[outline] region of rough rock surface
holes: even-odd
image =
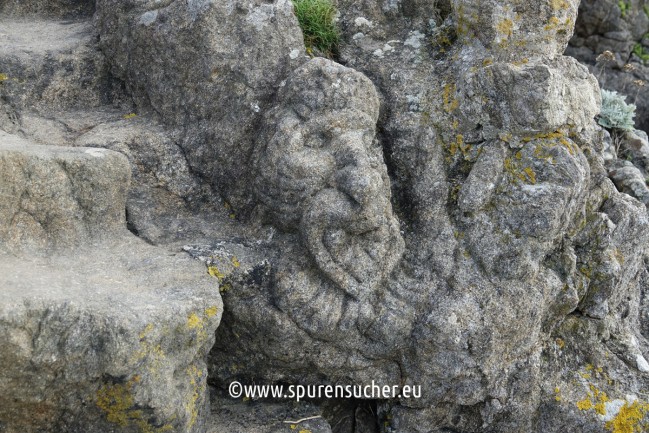
[[[127,242],[83,253],[67,291],[99,281],[105,289],[74,297],[59,322],[87,315],[69,334],[86,352],[68,350],[54,331],[43,338],[42,358],[31,358],[27,308],[7,308],[22,314],[8,331],[19,350],[1,354],[40,366],[36,374],[19,363],[0,378],[29,386],[20,401],[7,403],[13,420],[2,427],[28,431],[15,414],[28,412],[36,400],[64,413],[41,421],[63,430],[108,431],[104,423],[116,421],[115,431],[177,430],[388,432],[637,432],[647,428],[649,408],[649,337],[646,245],[649,240],[649,218],[642,200],[639,176],[645,175],[648,143],[637,131],[617,141],[594,122],[601,103],[597,78],[564,52],[577,18],[578,0],[505,1],[337,0],[342,40],[337,61],[307,58],[290,1],[97,1],[94,20],[76,21],[49,47],[43,37],[17,35],[24,26],[10,27],[9,38],[27,42],[0,53],[13,70],[1,84],[0,128],[48,144],[103,148],[124,153],[131,164],[133,185],[123,204],[131,230],[159,247]],[[314,401],[305,407],[277,401],[227,401],[224,393],[230,381],[264,384],[421,386],[422,398]],[[69,55],[96,66],[87,87],[65,80],[50,98],[48,76],[65,77],[57,63]],[[44,364],[50,355],[70,360],[71,353],[93,353],[82,381],[71,387],[70,373],[81,363]],[[49,28],[62,30],[47,10],[4,2],[13,15],[40,13]],[[26,273],[29,282],[58,271],[71,252],[45,260],[42,272]],[[32,269],[39,260],[9,255],[0,261],[8,269]],[[8,270],[3,278],[13,278],[6,302],[22,304],[27,294]],[[68,293],[55,290],[28,305],[64,304]],[[223,294],[223,316],[205,371],[203,361],[221,312],[217,288]],[[204,383],[215,386],[212,420],[206,421]],[[106,358],[89,339],[87,328],[106,334]],[[143,344],[153,350],[140,363],[125,355]],[[46,65],[53,73],[29,76],[29,64]],[[317,421],[287,425],[285,419],[314,414]],[[154,375],[159,349],[165,353],[164,373]],[[52,364],[57,386],[42,387]],[[126,305],[130,280],[137,303]],[[71,68],[75,77],[85,77],[89,67]],[[164,325],[147,336],[149,320]],[[111,276],[110,263],[124,266]],[[633,168],[618,159],[629,156]],[[19,76],[32,77],[22,87]]]
[[[126,239],[93,248],[54,254],[47,258],[18,257],[7,253],[0,254],[0,333],[3,343],[0,359],[3,368],[0,380],[0,428],[7,433],[48,431],[55,432],[155,432],[159,431],[202,432],[209,409],[206,388],[207,373],[205,360],[222,313],[222,306],[216,281],[185,255],[154,248],[136,239]]]
[[[130,170],[125,157],[119,153],[90,148],[74,148],[39,146],[0,131],[0,195],[3,199],[0,205],[0,242],[13,249],[30,247],[35,250],[47,250],[53,248],[86,245],[112,236],[124,229],[126,192],[130,179]]]
[[[466,19],[464,10],[477,11],[480,5],[469,2],[452,3],[453,12],[443,24],[430,5],[415,4],[406,16],[405,5],[340,2],[339,6],[344,37],[340,60],[371,77],[384,100],[380,137],[395,192],[394,206],[404,226],[405,254],[395,269],[365,300],[348,294],[338,308],[331,294],[346,290],[343,282],[311,292],[313,259],[287,251],[286,242],[298,253],[306,243],[301,231],[291,238],[279,233],[263,246],[215,244],[200,255],[211,258],[227,283],[225,320],[212,355],[213,376],[224,383],[236,376],[265,381],[320,383],[369,383],[371,379],[388,383],[421,384],[426,391],[423,399],[382,403],[380,414],[392,431],[534,431],[543,419],[589,417],[577,407],[577,390],[562,402],[540,391],[551,386],[556,366],[545,362],[546,349],[555,344],[554,334],[563,321],[620,321],[639,301],[638,277],[644,268],[643,255],[648,219],[643,206],[617,191],[607,176],[602,155],[604,136],[592,120],[599,111],[599,91],[595,78],[572,59],[561,56],[576,16],[577,2],[544,2],[540,5],[507,4],[476,20]],[[260,182],[286,207],[272,208],[270,221],[282,232],[295,230],[302,209],[291,202],[310,190],[292,187],[295,174],[309,173],[316,185],[329,160],[321,155],[309,167],[310,140],[322,140],[318,133],[290,141],[291,119],[297,117],[309,124],[308,110],[281,97],[294,79],[290,77],[278,98],[279,113],[284,106],[286,124],[276,120],[285,151],[266,165],[284,182]],[[644,387],[642,377],[627,369],[622,373],[635,378],[626,391],[636,393]],[[329,107],[334,114],[329,123],[346,123],[334,100]],[[326,101],[305,92],[302,106]],[[631,327],[614,331],[621,340],[634,333]],[[236,269],[227,264],[230,252],[238,249]],[[546,23],[541,33],[533,34],[529,29],[541,20]],[[273,146],[274,137],[263,137],[262,149]],[[247,362],[227,364],[228,353]],[[590,421],[592,430],[604,428],[605,421]],[[303,142],[308,148],[297,156],[292,156]],[[285,289],[285,279],[302,279]],[[631,353],[631,346],[620,346],[618,353]],[[273,201],[260,194],[263,208]],[[319,275],[327,274],[326,267],[319,265]]]
[[[645,37],[649,30],[649,6],[645,0],[630,0],[626,1],[608,0],[582,0],[579,6],[579,13],[574,34],[566,53],[586,64],[598,79],[602,88],[615,91],[628,96],[627,101],[637,105],[636,127],[645,131],[649,130],[649,90],[646,85],[649,81],[649,69],[645,55],[649,52],[649,39]],[[613,56],[612,60],[601,59],[597,62],[598,56],[609,50]]]
[[[90,16],[94,13],[95,7],[94,2],[90,0],[32,0],[28,1],[20,0],[2,0],[0,3],[0,15],[19,16],[28,16],[32,15],[45,16],[51,16],[76,19],[80,16]]]
[[[108,58],[113,74],[124,80],[139,110],[155,112],[167,125],[180,129],[181,143],[191,168],[238,209],[245,205],[246,174],[256,129],[263,113],[269,108],[272,96],[283,78],[304,60],[304,43],[290,1],[253,1],[231,0],[214,2],[98,0],[95,18],[101,38],[100,46]]]

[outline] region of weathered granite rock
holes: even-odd
[[[301,34],[289,0],[261,1],[230,0],[221,2],[201,1],[146,1],[98,0],[96,18],[102,50],[109,59],[113,73],[125,81],[140,111],[156,112],[166,125],[179,128],[183,138],[180,142],[191,168],[232,204],[237,212],[248,202],[246,192],[250,180],[248,167],[256,130],[263,114],[269,108],[272,96],[281,82],[292,69],[304,61],[304,46]]]
[[[36,93],[0,112],[0,124],[44,142],[48,131],[56,131],[55,141],[121,150],[134,165],[135,199],[135,228],[156,242],[166,242],[177,227],[159,215],[175,213],[202,238],[206,235],[188,215],[198,215],[209,185],[235,207],[216,219],[211,238],[190,240],[184,250],[205,262],[224,298],[223,320],[208,361],[210,383],[223,389],[234,379],[247,383],[420,385],[423,397],[382,399],[368,403],[371,415],[359,405],[316,402],[327,420],[309,428],[346,432],[451,432],[611,431],[622,425],[639,431],[647,411],[647,273],[645,259],[649,222],[645,205],[617,190],[608,172],[617,159],[609,136],[593,121],[600,104],[598,84],[585,68],[561,54],[571,34],[578,2],[572,0],[512,1],[338,0],[342,66],[323,59],[306,60],[290,1],[98,1],[95,21],[104,55],[137,104],[137,118],[74,122],[70,112],[48,118],[21,110]],[[74,396],[62,424],[74,426],[103,411],[101,405],[82,410],[74,401],[107,402],[95,393],[132,396],[136,407],[117,410],[88,426],[105,431],[104,421],[119,420],[121,430],[137,429],[140,415],[154,414],[152,431],[168,422],[178,431],[201,429],[202,418],[184,405],[192,385],[200,382],[187,369],[190,364],[202,372],[201,358],[211,341],[201,332],[185,332],[212,314],[212,297],[198,284],[179,305],[166,296],[164,305],[152,300],[148,318],[171,322],[169,340],[155,334],[152,341],[170,354],[168,372],[156,378],[147,366],[155,363],[157,350],[142,364],[101,362],[113,369],[126,368],[147,381],[94,368]],[[252,403],[252,414],[240,415],[246,402],[232,403],[232,419],[227,419],[228,404],[220,401],[212,427],[257,431],[291,431],[275,415],[278,406]],[[106,338],[107,345],[134,348],[147,328],[125,309],[125,301],[105,295],[93,310],[126,323],[123,337]],[[182,258],[165,256],[150,263],[169,267],[149,287],[185,275],[189,286],[206,269],[181,271],[170,261]],[[76,274],[89,280],[99,266],[119,259],[90,252],[102,260],[82,259]],[[641,162],[643,143],[628,139],[633,159]],[[227,237],[220,230],[235,212],[249,222],[230,224]],[[149,256],[129,244],[119,247],[139,257]],[[138,281],[142,275],[129,268],[125,275]],[[10,375],[21,378],[27,370],[18,366]],[[27,410],[28,404],[18,403],[10,410]],[[161,381],[160,393],[149,388]],[[149,212],[151,202],[162,208]],[[624,419],[633,409],[635,420]],[[257,412],[260,419],[246,423]]]
[[[0,334],[3,343],[0,350],[2,370],[0,377],[0,428],[6,433],[51,432],[203,432],[208,412],[207,375],[205,359],[223,310],[216,280],[210,277],[201,266],[182,253],[153,248],[136,239],[118,238],[99,247],[58,253],[45,258],[18,257],[4,252],[0,254]]]
[[[36,145],[0,131],[0,275],[0,337],[4,343],[0,349],[0,429],[4,432],[154,432],[158,431],[203,432],[208,409],[206,358],[223,310],[217,281],[207,275],[206,270],[182,253],[153,248],[127,234],[125,223],[125,202],[131,172],[125,155],[103,149]]]
[[[641,53],[649,53],[649,39],[644,37],[649,30],[649,19],[646,2],[639,0],[618,1],[614,0],[583,0],[579,6],[579,12],[574,34],[566,53],[587,64],[600,83],[601,87],[610,90],[614,90],[629,97],[628,101],[637,104],[636,126],[645,131],[649,130],[649,87],[637,85],[649,81],[649,68],[645,65],[646,61],[633,52],[637,50]],[[613,58],[609,61],[598,56],[606,51],[610,51]]]
[[[51,117],[53,112],[64,110],[85,109],[120,102],[122,94],[121,84],[110,75],[108,66],[102,53],[98,50],[96,33],[89,19],[79,20],[57,20],[39,15],[27,18],[13,17],[0,13],[0,105],[12,115],[19,117],[23,114],[41,113],[43,117]],[[7,130],[5,123],[0,113],[0,125]],[[36,4],[32,2],[19,2],[29,4]],[[40,2],[44,5],[51,2]]]
[[[628,59],[635,43],[640,40],[649,29],[649,18],[643,8],[647,4],[641,0],[629,0],[622,3],[614,0],[584,0],[579,5],[578,18],[576,22],[574,34],[570,42],[570,53],[578,53],[584,55],[590,50],[589,60],[593,61],[596,56],[608,50],[614,53],[618,53],[621,59]]]
[[[533,56],[553,57],[562,53],[571,36],[577,14],[578,0],[565,0],[543,1],[526,4],[513,0],[500,1],[496,0],[450,0],[454,12],[456,29],[459,39],[472,43],[477,41],[493,55],[497,55],[499,59],[503,56],[510,60],[515,60],[522,55]]]
[[[409,3],[411,9],[368,2],[340,2],[344,62],[370,76],[383,98],[384,109],[379,121],[385,159],[393,182],[395,214],[402,219],[406,244],[404,256],[388,279],[374,289],[375,297],[334,301],[340,283],[311,292],[313,261],[304,255],[303,237],[277,233],[262,245],[223,242],[202,248],[229,288],[225,294],[226,318],[211,356],[212,376],[222,384],[236,377],[253,381],[313,383],[368,383],[372,378],[387,383],[418,384],[425,390],[423,399],[380,403],[386,431],[530,432],[561,403],[539,391],[548,387],[556,370],[541,360],[554,329],[571,316],[577,321],[608,320],[630,323],[621,312],[638,308],[638,282],[649,221],[642,205],[617,191],[607,176],[602,155],[604,136],[592,120],[599,110],[599,91],[595,78],[573,60],[560,56],[570,35],[577,3],[516,4],[522,32],[506,32],[507,45],[495,37],[504,14],[476,14],[462,2],[453,3],[453,13],[443,25],[428,5]],[[290,188],[295,177],[308,173],[316,186],[329,165],[327,157],[308,158],[310,148],[293,160],[261,159],[263,167],[285,181],[276,186],[267,175],[258,187],[273,224],[284,231],[295,231],[303,222],[300,194],[310,197],[309,188]],[[281,137],[282,149],[298,150],[321,137],[303,126],[295,136],[287,133],[310,121],[297,104],[291,122],[270,130]],[[634,333],[623,326],[611,332],[619,339]],[[620,346],[618,357],[637,354],[630,346]],[[604,344],[593,332],[586,337],[593,345]],[[288,105],[281,90],[276,111]],[[551,27],[532,32],[540,21]],[[426,31],[434,40],[432,49],[426,42]],[[230,265],[235,250],[239,267]],[[468,28],[477,38],[464,37]],[[246,359],[244,365],[227,359]],[[290,206],[273,208],[278,201]],[[273,144],[273,136],[261,139]]]
[[[102,123],[86,127],[82,121],[80,126],[73,118],[76,113],[70,113],[59,118],[66,126],[67,131],[76,131],[71,137],[75,146],[98,147],[120,152],[128,157],[132,170],[133,185],[129,190],[126,202],[126,210],[129,229],[141,237],[154,244],[159,244],[176,240],[196,239],[215,230],[215,225],[222,231],[226,231],[232,212],[220,205],[208,186],[201,184],[190,169],[184,154],[173,135],[167,133],[163,126],[150,117],[142,116],[102,119]]]
[[[70,148],[34,145],[28,141],[0,131],[0,195],[4,198],[0,202],[0,244],[13,249],[25,248],[44,251],[53,248],[78,246],[109,238],[124,230],[126,193],[130,179],[130,171],[128,163],[122,154],[95,148]]]
[[[636,198],[644,204],[649,206],[649,189],[647,186],[647,178],[632,162],[617,160],[616,162],[609,165],[608,170],[609,175],[619,190],[624,192]]]
[[[42,16],[53,16],[59,18],[78,18],[84,16],[90,16],[94,13],[95,7],[94,1],[90,0],[2,0],[0,3],[0,15],[19,16],[24,17],[26,16],[31,18],[35,15]]]
[[[374,139],[379,103],[373,84],[363,75],[324,59],[314,59],[294,72],[280,91],[277,107],[268,114],[258,147],[254,166],[256,170],[255,189],[261,212],[268,214],[270,221],[283,230],[300,233],[302,239],[320,271],[352,298],[360,300],[369,297],[374,289],[390,274],[403,252],[403,242],[391,208],[389,179],[380,149]]]

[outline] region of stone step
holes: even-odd
[[[0,233],[0,246],[10,251],[29,250],[41,253],[48,250],[92,244],[125,231],[125,205],[130,176],[130,169],[127,159],[120,153],[102,149],[35,145],[30,141],[0,131]]]
[[[78,19],[69,21],[48,19],[41,17],[10,17],[0,13],[0,99],[14,111],[54,111],[77,108],[96,107],[114,102],[120,91],[120,83],[111,77],[103,55],[97,47],[98,39],[90,19]],[[1,121],[0,128],[4,128]]]
[[[70,432],[181,432],[185,433],[204,432],[208,409],[206,356],[213,343],[215,330],[221,318],[222,306],[217,280],[206,273],[204,266],[184,253],[153,247],[134,237],[120,237],[97,248],[86,248],[44,257],[22,257],[0,252],[0,366],[0,429],[3,433]]]
[[[67,19],[93,15],[95,8],[95,0],[0,0],[0,16],[41,16],[65,18]]]

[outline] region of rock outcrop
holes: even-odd
[[[649,424],[649,337],[646,245],[649,239],[646,178],[649,143],[640,132],[612,136],[595,122],[601,103],[597,66],[590,69],[563,54],[577,24],[573,47],[593,49],[606,42],[579,32],[594,34],[587,13],[594,3],[569,0],[336,1],[341,38],[337,59],[308,58],[290,0],[31,2],[0,2],[10,40],[23,42],[0,49],[0,130],[0,193],[9,197],[0,210],[12,218],[0,221],[0,329],[10,346],[0,350],[2,366],[0,408],[0,431],[108,431],[204,431],[423,432],[636,432]],[[384,386],[420,386],[421,397],[314,400],[300,406],[264,401],[226,401],[225,390],[234,379],[244,384]],[[51,47],[43,37],[19,34],[34,16],[56,36]],[[207,382],[212,386],[213,412],[208,411]],[[634,33],[628,19],[616,23]]]
[[[586,64],[599,81],[602,88],[619,92],[628,96],[628,101],[637,105],[636,127],[645,131],[649,130],[649,86],[649,68],[646,64],[649,59],[649,39],[645,37],[649,30],[649,7],[645,1],[639,0],[618,1],[614,0],[583,0],[579,6],[579,14],[576,24],[575,33],[566,52]],[[611,56],[601,55],[609,51]]]

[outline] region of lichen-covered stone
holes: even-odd
[[[562,56],[574,24],[577,0],[509,1],[339,0],[340,60],[307,59],[290,1],[98,1],[94,24],[105,59],[136,107],[92,84],[90,94],[107,96],[113,107],[73,113],[99,99],[73,105],[68,97],[40,99],[38,80],[23,89],[10,79],[0,113],[0,126],[40,142],[100,147],[124,152],[132,165],[134,187],[126,204],[131,229],[157,244],[182,239],[187,254],[206,262],[204,267],[159,248],[119,244],[108,253],[90,250],[73,271],[72,289],[100,280],[112,290],[76,297],[87,306],[89,329],[98,329],[116,359],[107,358],[83,331],[43,333],[43,356],[32,361],[26,327],[7,328],[17,352],[39,367],[53,354],[77,368],[59,335],[81,335],[76,353],[86,354],[88,381],[70,387],[69,371],[55,363],[60,380],[74,395],[33,386],[9,410],[28,411],[47,394],[42,413],[66,407],[57,429],[74,428],[89,419],[85,431],[154,429],[201,430],[205,412],[193,410],[203,397],[192,388],[206,377],[201,363],[214,328],[216,291],[203,290],[202,277],[224,296],[223,320],[208,359],[208,375],[218,400],[232,379],[248,384],[421,385],[422,398],[316,402],[326,420],[299,425],[341,432],[543,432],[641,430],[649,411],[645,395],[649,365],[646,248],[649,222],[646,207],[623,191],[640,196],[644,189],[624,187],[632,173],[635,187],[646,166],[644,136],[603,130],[595,121],[601,97],[595,77],[573,59]],[[266,415],[277,407],[263,402],[232,402],[232,419],[223,419],[229,405],[220,400],[211,426],[253,431],[293,429]],[[152,352],[139,363],[119,351],[149,343],[148,322],[171,323],[169,333],[151,334]],[[24,383],[53,383],[41,367],[33,377],[22,364],[6,373]],[[71,252],[49,259],[37,275],[49,275]],[[136,288],[128,291],[140,308],[133,314],[120,294],[131,281]],[[168,362],[161,377],[150,372],[159,360],[158,343]],[[34,259],[0,259],[19,271]],[[66,306],[56,323],[82,316]],[[105,322],[123,324],[123,332],[103,332]],[[109,263],[119,263],[112,275],[122,286],[102,274]],[[70,51],[47,49],[39,62],[51,53],[57,59]],[[13,288],[7,302],[24,299]],[[159,275],[150,270],[157,264],[166,267]],[[631,171],[618,158],[631,158]],[[109,370],[95,369],[94,358]],[[65,114],[54,109],[59,99]]]
[[[208,275],[200,265],[181,253],[164,253],[135,239],[118,238],[99,247],[61,253],[45,258],[18,257],[4,252],[0,254],[0,333],[3,343],[0,353],[0,362],[3,367],[0,379],[0,424],[6,433],[53,431],[60,432],[203,432],[208,410],[206,355],[213,343],[214,333],[223,311],[217,282]]]

